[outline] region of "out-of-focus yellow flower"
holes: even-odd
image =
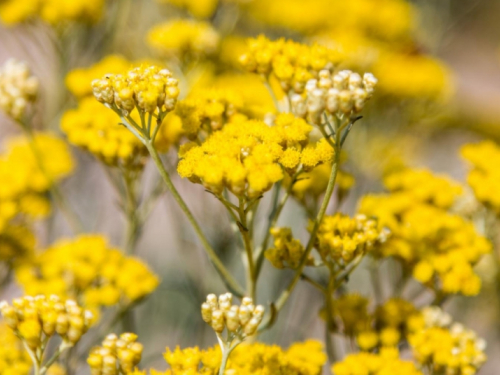
[[[266,250],[265,252],[265,256],[275,268],[283,268],[288,267],[294,269],[298,266],[305,251],[304,247],[299,240],[294,238],[290,228],[271,228],[271,233],[274,238],[274,247]],[[307,265],[313,265],[313,259],[310,255]]]
[[[216,9],[219,2],[219,0],[158,0],[159,2],[164,3],[169,3],[180,8],[186,9],[190,13],[197,18],[208,18],[212,16]]]
[[[491,244],[475,231],[473,224],[458,216],[447,211],[460,191],[456,184],[443,178],[434,176],[426,171],[410,171],[403,169],[386,176],[385,183],[392,193],[367,196],[362,199],[359,211],[370,216],[378,217],[380,225],[385,226],[391,231],[391,238],[373,254],[377,257],[395,256],[411,271],[416,279],[432,288],[449,294],[460,293],[467,295],[474,295],[478,293],[481,285],[480,277],[474,273],[473,267],[483,255],[491,251]]]
[[[209,23],[205,22],[179,19],[155,26],[150,31],[147,38],[148,44],[161,55],[168,58],[178,58],[185,62],[212,55],[217,51],[219,43],[219,34]]]
[[[9,116],[16,120],[21,120],[26,110],[27,106],[35,100],[38,92],[39,82],[37,78],[31,74],[27,64],[18,61],[14,59],[8,59],[0,68],[0,108]]]
[[[491,141],[484,141],[480,143],[465,145],[462,149],[462,156],[470,163],[472,167],[467,177],[467,182],[474,192],[477,200],[493,210],[500,215],[500,194],[497,193],[500,191],[500,170],[498,166],[500,162],[500,147]]]
[[[100,18],[105,4],[105,0],[81,0],[69,1],[47,0],[28,0],[22,1],[10,0],[6,0],[0,3],[0,19],[7,25],[14,25],[37,17],[52,25],[57,25],[65,21],[91,23],[97,22]]]
[[[409,342],[415,358],[421,366],[429,367],[433,372],[440,373],[453,373],[463,375],[470,374],[472,375],[477,373],[486,360],[486,356],[484,352],[486,345],[485,341],[477,336],[474,332],[468,329],[461,324],[452,322],[451,317],[439,308],[434,306],[425,308],[422,312],[424,326],[417,329],[409,335]]]
[[[399,358],[399,352],[395,349],[391,348],[381,349],[380,354],[368,353],[364,353],[350,354],[344,358],[344,360],[336,363],[332,366],[332,370],[335,375],[356,375],[360,374],[381,375],[395,374],[402,375],[423,375],[412,362],[405,361]]]
[[[10,328],[6,324],[2,323],[0,326],[0,375],[29,375],[32,365],[28,354],[24,349],[21,343]]]
[[[155,290],[159,282],[157,276],[152,273],[144,263],[135,258],[125,256],[120,250],[112,248],[108,245],[104,237],[97,235],[82,235],[72,240],[61,240],[36,256],[32,263],[24,264],[16,270],[16,278],[27,293],[32,294],[58,295],[82,300],[85,306],[94,308],[117,304],[128,305],[146,296]]]

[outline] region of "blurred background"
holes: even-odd
[[[254,90],[255,82],[234,79],[239,74],[235,58],[244,47],[244,38],[264,34],[272,39],[284,37],[306,42],[316,42],[340,49],[346,67],[362,71],[372,71],[379,79],[379,88],[363,119],[349,137],[344,167],[357,181],[339,208],[346,213],[354,214],[360,195],[384,190],[379,179],[385,169],[394,162],[416,167],[426,167],[464,182],[467,167],[459,154],[460,145],[486,137],[498,141],[500,132],[500,0],[352,0],[303,0],[192,1],[108,0],[103,6],[102,15],[96,23],[68,22],[54,26],[36,17],[9,25],[5,21],[0,26],[0,64],[12,57],[25,61],[40,80],[42,92],[37,103],[36,127],[60,133],[61,117],[65,111],[76,106],[77,100],[65,87],[65,76],[74,69],[90,67],[109,54],[118,54],[131,61],[150,59],[160,61],[175,72],[184,75],[181,85],[183,97],[195,86],[214,86],[229,81],[242,92]],[[208,293],[226,292],[183,215],[169,194],[164,194],[149,216],[137,244],[136,255],[145,260],[161,279],[160,287],[135,310],[136,331],[146,347],[142,367],[166,368],[162,353],[165,347],[210,346],[217,342],[211,328],[200,319],[199,306]],[[72,151],[77,161],[76,172],[61,184],[71,206],[82,219],[87,231],[105,234],[114,245],[121,245],[125,224],[115,191],[106,176],[103,165],[89,153],[74,147]],[[487,340],[489,360],[479,373],[485,375],[497,374],[500,362],[500,300],[489,258],[478,266],[485,276],[483,292],[475,298],[455,297],[446,307],[455,317]],[[190,58],[187,62],[146,42],[152,26],[178,18],[202,20],[212,25],[221,36],[216,52],[209,56]],[[175,183],[204,228],[215,248],[237,276],[243,274],[236,242],[226,210],[200,186],[181,179],[173,173]],[[317,316],[323,302],[318,292],[305,283],[297,288],[276,325],[260,337],[261,341],[287,346],[292,342],[312,338],[323,339],[323,321]],[[268,303],[275,298],[292,275],[291,271],[278,271],[266,263],[259,287],[259,303]],[[57,212],[49,220],[37,224],[37,247],[43,248],[57,239],[72,234],[63,216]],[[280,218],[280,225],[291,226],[298,237],[308,238],[303,224],[306,217],[299,204],[292,202]],[[362,264],[349,282],[348,289],[370,295],[371,291],[366,265]],[[0,148],[7,138],[19,132],[18,127],[0,113]],[[147,164],[140,193],[146,196],[159,177],[153,165]],[[273,103],[264,89],[261,103],[254,103],[264,117]],[[14,282],[1,291],[0,299],[8,299],[21,293]],[[176,162],[176,154],[174,149],[164,157],[173,172]],[[256,222],[262,232],[264,228],[265,209],[261,209]]]

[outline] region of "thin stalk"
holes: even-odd
[[[45,375],[48,370],[51,366],[67,348],[71,347],[71,346],[64,343],[64,342],[58,347],[57,351],[54,354],[43,366],[40,370],[39,375]]]
[[[325,294],[326,321],[325,328],[325,333],[326,349],[328,357],[330,363],[333,364],[335,360],[335,352],[332,338],[331,333],[334,327],[332,316],[333,312],[333,294],[335,290],[337,277],[332,267],[328,267],[329,269],[330,275],[328,283]]]
[[[247,258],[247,291],[249,296],[255,301],[256,295],[256,289],[255,266],[253,250],[248,225],[247,219],[247,215],[245,209],[245,198],[241,197],[239,199],[238,215],[239,214],[239,227],[243,240],[245,251]]]
[[[272,99],[277,112],[280,113],[281,111],[279,102],[271,86],[267,77],[263,77],[263,82],[270,95]]]
[[[141,224],[137,214],[138,212],[137,192],[136,191],[134,178],[130,175],[130,171],[123,171],[123,176],[125,183],[125,196],[122,197],[126,219],[126,229],[124,241],[124,247],[127,254],[134,254],[136,245],[138,239],[141,227]]]
[[[313,286],[317,289],[324,294],[325,292],[326,294],[326,288],[320,284],[318,282],[307,275],[303,273],[301,276],[301,279],[307,282]]]
[[[232,276],[222,262],[212,247],[203,233],[198,223],[194,217],[172,182],[169,174],[165,168],[158,153],[158,152],[151,141],[144,141],[145,144],[162,178],[173,197],[180,207],[188,219],[199,238],[208,256],[224,282],[229,289],[238,296],[243,296],[244,292],[242,288]]]

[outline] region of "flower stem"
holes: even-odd
[[[198,223],[177,190],[172,182],[168,172],[165,168],[156,148],[154,146],[152,141],[146,141],[145,144],[161,176],[175,200],[190,222],[199,238],[208,256],[224,282],[229,289],[235,294],[239,296],[243,296],[244,292],[242,288],[232,276],[222,262],[212,247],[203,233]]]
[[[247,217],[245,210],[245,199],[242,197],[240,197],[238,210],[239,218],[238,227],[242,236],[245,250],[247,258],[247,291],[249,296],[255,301],[256,297],[256,284],[255,265],[253,252],[250,235],[250,229],[248,228]]]

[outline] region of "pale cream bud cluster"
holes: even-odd
[[[207,323],[219,334],[223,332],[226,327],[229,334],[234,334],[241,339],[254,334],[262,320],[264,313],[264,307],[260,305],[255,306],[251,297],[244,297],[240,306],[231,304],[233,298],[231,293],[221,294],[218,298],[215,294],[208,294],[206,301],[202,305],[201,310],[203,320]]]
[[[9,116],[18,121],[24,114],[28,105],[34,101],[37,95],[39,86],[39,82],[36,77],[31,75],[30,71],[26,63],[18,61],[14,59],[8,59],[0,69],[0,108]]]
[[[127,374],[133,372],[140,361],[142,356],[143,345],[137,341],[137,335],[130,333],[124,333],[119,336],[110,333],[104,340],[101,347],[97,347],[93,348],[87,360],[91,370],[91,375],[110,375]]]
[[[172,77],[172,73],[167,69],[161,69],[155,66],[142,66],[129,70],[125,75],[117,74],[107,74],[101,79],[97,79],[92,82],[93,94],[98,101],[112,108],[115,107],[127,116],[135,107],[141,112],[156,113],[168,112],[174,109],[179,94],[178,81]]]
[[[91,312],[80,307],[75,301],[71,300],[62,301],[58,296],[53,295],[49,297],[43,296],[32,297],[28,296],[12,300],[12,306],[5,301],[0,302],[0,311],[3,316],[5,322],[26,344],[32,350],[38,349],[49,338],[56,334],[62,337],[63,343],[67,346],[73,346],[89,328],[94,322],[94,317]]]
[[[377,79],[370,73],[365,73],[363,77],[356,73],[348,70],[344,70],[332,75],[331,71],[326,69],[320,71],[317,78],[309,80],[306,85],[304,94],[293,94],[291,97],[291,103],[292,111],[296,116],[306,118],[314,123],[321,123],[321,116],[325,111],[329,114],[338,116],[345,115],[349,116],[360,112],[363,108],[366,102],[373,95],[374,89],[377,83]]]

